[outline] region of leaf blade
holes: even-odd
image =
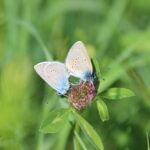
[[[91,125],[81,116],[76,112],[74,110],[73,112],[76,118],[80,123],[81,124],[79,124],[81,128],[85,133],[86,131],[86,133],[93,142],[97,147],[99,150],[104,150],[104,147],[102,141],[100,137]]]
[[[97,107],[99,114],[100,117],[103,122],[106,121],[110,120],[109,119],[109,114],[107,106],[104,102],[105,101],[99,100],[97,100]]]
[[[44,119],[40,128],[40,131],[44,133],[55,133],[62,129],[64,126],[66,122],[66,120],[69,114],[70,110],[71,109],[56,109],[53,111],[49,112],[46,118]]]
[[[83,149],[84,150],[88,150],[84,143],[77,132],[75,130],[74,132],[75,136],[77,140],[80,144]]]
[[[95,73],[96,73],[96,79],[94,79],[94,84],[96,87],[98,89],[100,85],[100,73],[101,75],[100,70],[99,64],[96,58],[94,58],[96,57],[92,58],[92,61]]]
[[[100,96],[104,98],[113,100],[117,99],[128,98],[136,95],[130,90],[125,88],[112,88],[108,89],[108,90],[101,93]]]

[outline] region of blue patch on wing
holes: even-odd
[[[88,71],[84,74],[84,79],[87,81],[92,81],[94,79],[95,75],[95,74]]]
[[[62,77],[62,78],[56,87],[57,92],[63,95],[64,94],[68,91],[69,87],[69,83],[67,77],[66,76]]]

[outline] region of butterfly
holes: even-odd
[[[69,83],[68,79],[69,75],[65,66],[63,63],[52,61],[54,62],[42,62],[35,65],[34,68],[38,75],[44,80],[54,89],[58,92],[58,94],[62,95],[66,94],[69,88]]]
[[[81,41],[77,41],[70,49],[66,59],[65,64],[58,62],[52,61],[54,62],[42,62],[35,65],[34,68],[35,70],[41,78],[47,82],[50,86],[58,92],[58,94],[62,95],[66,94],[69,89],[70,86],[69,81],[68,79],[70,75],[77,77],[84,81],[93,81],[94,75],[91,61],[89,57],[86,49],[84,45]]]
[[[75,43],[71,48],[68,53],[65,63],[67,70],[68,68],[69,75],[71,75],[79,78],[84,81],[93,81],[93,80],[95,76],[95,74],[93,72],[92,64],[86,49],[84,45],[81,41],[79,41]]]

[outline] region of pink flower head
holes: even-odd
[[[87,81],[85,82],[83,81],[81,82],[74,87],[70,88],[69,93],[68,100],[69,102],[75,109],[80,110],[86,107],[86,105],[90,103],[94,98],[96,94],[96,90],[94,85],[93,84],[93,83]]]

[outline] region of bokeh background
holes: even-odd
[[[99,63],[102,78],[101,89],[104,90],[110,87],[122,87],[130,89],[137,95],[128,99],[112,101],[105,100],[109,109],[110,116],[110,120],[103,123],[100,119],[94,103],[86,110],[85,119],[89,121],[94,127],[97,132],[101,135],[106,150],[148,150],[146,134],[150,133],[150,0],[55,0],[1,0],[0,3],[0,150],[73,150],[73,135],[72,128],[66,125],[64,129],[60,132],[55,134],[42,134],[38,130],[44,115],[50,110],[60,107],[67,107],[66,102],[57,96],[54,90],[47,86],[37,75],[33,69],[34,64],[42,61],[51,60],[65,61],[65,58],[69,49],[73,43],[79,40],[83,41],[86,45],[89,53],[91,57],[96,57]],[[87,147],[91,150],[95,150],[87,140],[82,137],[86,142]]]

